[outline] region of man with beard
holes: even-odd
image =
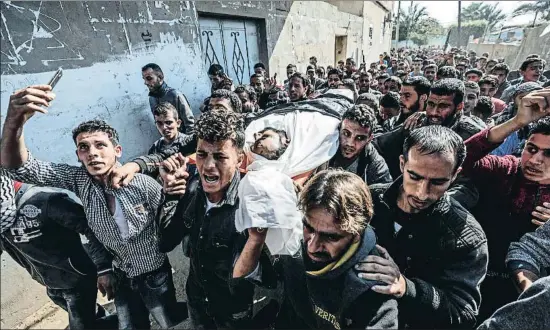
[[[504,263],[509,245],[525,234],[534,231],[538,226],[534,218],[547,219],[538,212],[550,199],[550,157],[548,153],[550,146],[550,120],[547,116],[550,112],[549,106],[550,96],[549,90],[540,90],[529,94],[521,99],[516,116],[505,122],[486,129],[465,141],[468,152],[462,171],[478,185],[480,202],[472,212],[483,228],[489,241],[489,271],[481,289],[483,301],[480,314],[481,319],[489,317],[496,309],[507,303],[516,299],[517,293],[510,279]],[[488,155],[508,137],[532,123],[520,158],[511,155],[503,156]]]
[[[310,93],[311,84],[308,77],[302,74],[297,72],[290,77],[288,85],[289,95],[291,102],[295,102],[305,100]]]
[[[384,82],[390,77],[387,73],[383,72],[382,72],[376,77],[377,83],[377,89],[380,93],[384,93]]]
[[[361,278],[369,280],[379,280],[387,284],[372,290],[398,299],[400,328],[470,328],[474,326],[481,299],[479,287],[486,274],[488,261],[487,240],[480,226],[471,214],[452,198],[447,191],[461,170],[461,165],[466,155],[466,149],[461,138],[447,127],[429,126],[412,131],[404,143],[399,161],[402,177],[389,184],[374,185],[370,187],[374,205],[374,216],[372,222],[381,246],[388,250],[380,256],[369,256],[356,267]]]
[[[504,63],[499,63],[494,66],[490,72],[490,74],[494,75],[497,77],[498,83],[497,90],[494,96],[496,98],[501,99],[501,97],[503,93],[507,88],[511,86],[510,82],[507,79],[510,70],[508,65]]]
[[[465,140],[485,128],[484,124],[467,116],[463,116],[464,98],[464,94],[465,90],[464,83],[457,79],[445,79],[436,81],[431,87],[430,92],[426,102],[426,111],[415,113],[407,119],[403,126],[393,131],[379,136],[373,140],[373,144],[386,161],[392,177],[397,177],[401,174],[398,160],[404,141],[414,127],[419,127],[429,125],[441,125],[450,128]],[[468,209],[474,206],[477,202],[477,193],[474,185],[463,177],[459,176],[459,178],[449,190],[449,194],[463,206]],[[413,79],[424,79],[426,78],[416,77]]]
[[[356,275],[353,267],[359,260],[378,254],[379,249],[376,245],[376,236],[368,224],[372,214],[372,202],[367,186],[354,174],[339,170],[327,170],[319,173],[312,178],[300,194],[298,208],[304,213],[302,253],[294,256],[287,255],[279,256],[273,264],[260,259],[267,233],[271,229],[253,228],[248,229],[249,237],[236,262],[233,271],[233,278],[237,283],[245,278],[256,283],[272,288],[279,278],[284,284],[284,300],[275,324],[275,328],[332,328],[336,329],[349,328],[397,328],[397,310],[394,298],[376,293],[374,290],[379,287],[380,280],[361,280]]]
[[[198,187],[187,191],[185,196],[178,202],[171,221],[160,221],[159,229],[162,245],[169,251],[184,240],[184,250],[190,258],[190,270],[186,285],[190,318],[194,329],[238,328],[248,328],[252,312],[254,286],[244,281],[230,288],[230,282],[233,265],[235,248],[244,244],[245,236],[235,230],[235,213],[239,206],[237,195],[240,178],[239,168],[244,157],[243,149],[245,141],[243,120],[239,114],[221,109],[203,113],[196,124],[197,145],[196,150],[196,162],[198,174],[188,180],[190,183],[198,181]],[[186,161],[181,155],[174,155],[162,163],[168,172],[184,168]]]
[[[328,71],[328,76],[327,83],[329,88],[334,89],[338,88],[338,86],[342,83],[343,77],[344,76],[342,71],[338,69],[335,68]]]
[[[373,113],[375,111],[366,105],[356,105],[344,113],[339,129],[340,133],[338,150],[334,157],[330,160],[329,165],[332,168],[342,168],[359,176],[369,185],[376,183],[384,183],[391,182],[392,178],[384,160],[370,143],[373,137],[374,126],[378,124]]]
[[[387,130],[392,130],[404,123],[405,120],[411,115],[419,111],[423,111],[430,91],[431,83],[424,77],[411,77],[413,78],[408,78],[403,82],[400,93],[400,113],[398,116],[391,118],[387,125]],[[394,173],[398,172],[396,167]],[[395,156],[398,157],[399,153]]]
[[[384,81],[382,94],[386,94],[389,92],[400,92],[402,85],[402,81],[397,77],[390,77]]]
[[[368,72],[362,72],[359,74],[358,85],[359,89],[358,93],[359,95],[370,92],[371,77]]]
[[[222,89],[232,91],[234,90],[233,82],[227,75],[224,71],[224,68],[219,64],[212,64],[209,68],[207,73],[211,84],[211,93],[217,90]]]
[[[177,91],[173,88],[169,87],[164,80],[164,75],[161,69],[157,64],[150,63],[142,67],[142,76],[145,84],[149,90],[149,102],[152,113],[157,105],[162,102],[167,102],[173,105],[176,109],[178,113],[178,117],[182,120],[183,124],[179,129],[181,133],[189,135],[193,133],[194,125],[195,120],[187,99],[183,93]]]
[[[250,114],[257,113],[259,109],[257,101],[257,95],[255,89],[250,86],[244,85],[236,87],[235,92],[241,101],[242,105],[242,112],[245,114]]]
[[[425,66],[423,72],[423,76],[431,83],[433,83],[435,79],[437,71],[437,65],[433,64],[430,64]]]
[[[265,79],[266,78],[262,75],[258,74],[255,74],[251,76],[250,81],[250,86],[253,87],[256,92],[256,94],[258,98],[258,104],[259,108],[265,110],[268,102],[269,102],[269,93],[266,92]]]

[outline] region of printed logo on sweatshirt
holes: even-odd
[[[322,319],[330,323],[334,326],[335,329],[340,330],[341,328],[336,316],[322,309],[316,305],[314,305],[315,314]]]

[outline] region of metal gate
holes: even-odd
[[[235,84],[249,83],[249,78],[254,72],[253,67],[255,63],[259,62],[258,31],[256,22],[251,20],[200,17],[199,21],[201,40],[202,52],[205,63],[207,67],[214,63],[222,65],[229,77],[233,80]]]

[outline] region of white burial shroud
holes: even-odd
[[[330,160],[338,150],[338,131],[339,119],[316,112],[293,111],[283,114],[268,115],[252,122],[246,129],[246,144],[245,149],[248,159],[252,161],[247,169],[247,173],[239,185],[239,208],[236,213],[236,229],[240,232],[252,227],[269,228],[266,239],[266,245],[272,255],[295,255],[300,248],[303,233],[302,224],[302,214],[297,208],[297,198],[291,178],[310,171]],[[276,161],[268,160],[251,152],[250,147],[254,142],[254,133],[258,132],[267,127],[285,130],[291,141],[285,153]]]

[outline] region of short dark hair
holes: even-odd
[[[497,77],[490,75],[484,75],[478,82],[478,84],[481,88],[481,85],[486,84],[491,85],[491,86],[496,88],[498,85],[498,81]]]
[[[465,88],[474,89],[476,91],[476,95],[479,96],[480,94],[480,85],[478,85],[478,83],[471,81],[466,81],[464,82],[464,86]]]
[[[375,94],[371,93],[363,93],[358,96],[356,100],[356,104],[358,104],[362,101],[366,101],[366,102],[369,106],[375,110],[376,114],[379,110],[379,99]]]
[[[529,137],[534,134],[537,134],[550,135],[550,117],[544,117],[540,119],[531,124],[529,128],[529,132],[527,137]]]
[[[245,143],[244,120],[241,114],[223,109],[213,109],[213,110],[202,113],[195,125],[195,131],[198,138],[206,141],[212,143],[223,141],[230,139],[238,150],[242,150]]]
[[[311,70],[315,71],[316,69],[316,67],[315,66],[310,64],[310,65],[307,66],[306,71],[306,72]]]
[[[477,104],[474,108],[472,112],[475,113],[479,113],[482,119],[486,120],[491,116],[494,111],[495,110],[494,105],[490,97],[486,96],[480,96]]]
[[[177,120],[179,119],[179,115],[177,109],[171,103],[167,102],[160,102],[154,107],[153,114],[155,116],[165,116],[169,113],[172,113],[173,117]]]
[[[354,58],[350,57],[346,59],[346,62],[350,62],[352,65],[356,65],[356,62]]]
[[[378,77],[377,75],[375,79],[377,80],[384,79],[384,81],[389,78],[390,78],[390,75],[387,73],[382,73],[378,75]]]
[[[539,57],[531,57],[533,58],[528,58],[524,61],[522,63],[520,67],[520,71],[525,71],[529,65],[537,62],[541,62],[542,65],[542,59]]]
[[[382,71],[387,69],[387,65],[383,64],[380,65],[380,70]]]
[[[422,95],[428,95],[430,92],[431,85],[432,85],[428,79],[424,77],[418,76],[414,77],[408,77],[402,84],[402,86],[412,86],[414,89],[418,97]]]
[[[452,78],[446,78],[448,79],[437,80],[432,86],[429,93],[441,96],[445,96],[454,95],[453,99],[453,103],[455,106],[463,102],[465,90],[465,86],[463,82],[458,79]]]
[[[355,92],[357,88],[356,89],[356,84],[354,80],[349,78],[342,80],[342,85],[346,86],[349,89]]]
[[[395,92],[391,91],[381,97],[380,102],[380,106],[382,106],[385,108],[400,108],[400,95]]]
[[[437,79],[453,78],[457,78],[459,77],[459,73],[456,69],[455,67],[449,66],[443,66],[439,68],[437,72]]]
[[[230,100],[231,104],[233,108],[234,112],[241,113],[242,111],[242,103],[240,99],[236,93],[229,90],[222,89],[218,89],[218,90],[213,91],[211,95],[211,98],[218,98]]]
[[[341,81],[343,78],[343,73],[340,69],[334,68],[330,70],[329,70],[327,74],[327,76],[333,75],[334,74],[338,75],[338,76]]]
[[[357,123],[364,128],[369,128],[372,135],[374,127],[376,123],[376,118],[374,114],[374,109],[366,104],[358,104],[360,105],[355,105],[344,113],[342,117],[342,121],[346,119]]]
[[[487,64],[487,65],[491,62],[495,63],[495,64],[499,62],[495,59],[488,59]]]
[[[473,74],[472,73],[477,75],[477,76],[481,77],[483,76],[483,72],[481,70],[474,68],[472,68],[468,70],[463,74],[466,76],[469,74]]]
[[[224,68],[219,64],[212,64],[209,68],[207,72],[208,75],[219,76],[225,75],[224,74]]]
[[[398,89],[400,90],[402,86],[402,82],[400,78],[396,76],[392,76],[388,78],[384,81],[384,85],[387,82],[392,82],[396,84],[397,84]]]
[[[297,70],[297,66],[294,64],[288,64],[286,68],[287,70],[292,68]]]
[[[162,69],[157,64],[153,63],[149,63],[142,67],[142,72],[147,71],[145,70],[151,69],[158,75],[160,79],[164,79],[164,75]]]
[[[452,172],[456,172],[463,162],[466,156],[466,147],[461,137],[451,129],[440,125],[431,125],[416,129],[411,131],[409,135],[405,140],[403,147],[403,155],[406,161],[408,161],[409,152],[414,146],[420,154],[425,155],[451,153],[455,155],[455,166]]]
[[[322,66],[317,66],[316,71],[316,73],[321,72],[324,74],[326,73],[326,71],[324,67]]]
[[[265,78],[262,74],[258,74],[254,73],[256,74],[252,74],[250,78],[251,81],[253,78],[261,78],[265,79]]]
[[[426,65],[423,69],[423,71],[426,71],[428,69],[434,69],[434,71],[437,71],[438,68],[436,64],[430,64]]]
[[[281,144],[281,147],[271,154],[267,155],[265,154],[261,156],[265,157],[269,160],[275,160],[279,159],[282,154],[286,151],[289,145],[290,141],[290,140],[286,132],[286,131],[278,129],[271,127],[266,127],[260,131],[258,132],[263,134],[264,132],[268,131],[272,131],[279,135],[280,140]]]
[[[311,91],[311,82],[308,76],[305,74],[299,72],[295,72],[289,79],[289,84],[292,79],[297,78],[301,80],[304,87],[308,87]]]
[[[83,133],[87,133],[102,132],[106,133],[110,140],[114,146],[119,146],[119,137],[117,131],[111,126],[104,121],[96,119],[97,120],[91,120],[80,123],[76,128],[74,128],[72,132],[73,140],[76,144],[76,140],[79,134]]]
[[[255,89],[248,85],[241,85],[237,87],[234,92],[237,94],[242,93],[244,92],[248,94],[249,98],[252,102],[256,102],[257,100],[257,94],[255,90]]]
[[[260,62],[258,63],[256,63],[253,68],[255,69],[257,68],[261,68],[265,70],[266,68],[264,64]]]
[[[498,63],[491,69],[491,73],[493,73],[495,71],[505,71],[505,75],[508,75],[510,71],[510,70],[509,66],[505,63]]]

